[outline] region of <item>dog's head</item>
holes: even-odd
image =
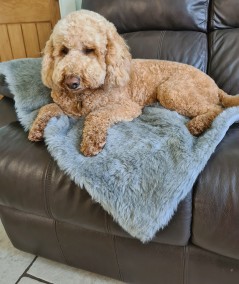
[[[70,14],[58,22],[53,31],[45,47],[42,65],[42,79],[44,84],[50,88],[55,89],[59,88],[69,92],[81,93],[86,89],[97,89],[100,87],[110,88],[115,87],[122,87],[128,82],[130,69],[131,57],[125,42],[117,32],[113,24],[109,22],[103,17],[96,13],[84,10],[81,10]]]

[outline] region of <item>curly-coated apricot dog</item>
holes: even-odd
[[[139,116],[144,106],[159,101],[161,105],[168,109],[173,110],[190,118],[187,126],[192,135],[199,135],[210,127],[213,120],[224,108],[239,105],[239,96],[230,96],[220,89],[210,77],[192,66],[174,62],[155,60],[132,59],[125,41],[117,32],[113,24],[97,13],[83,10],[69,14],[57,23],[50,38],[45,47],[42,65],[42,79],[44,84],[53,90],[51,95],[54,102],[41,108],[37,117],[29,133],[29,140],[34,141],[42,140],[45,127],[50,118],[64,114],[75,117],[85,116],[83,135],[80,150],[86,156],[96,155],[101,151],[106,142],[108,127],[120,121],[130,121]]]

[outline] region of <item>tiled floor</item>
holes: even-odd
[[[22,284],[53,283],[56,284],[118,284],[123,283],[105,277],[88,272],[78,269],[72,268],[68,266],[44,259],[18,250],[13,247],[8,238],[0,220],[0,284],[13,284],[17,283]]]

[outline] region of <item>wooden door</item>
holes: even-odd
[[[46,42],[49,37],[53,27],[60,18],[59,8],[59,4],[57,0],[0,0],[0,62],[18,58],[33,57],[40,57],[41,51],[44,47]]]

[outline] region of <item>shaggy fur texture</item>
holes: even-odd
[[[42,78],[45,85],[52,89],[52,98],[56,105],[44,106],[41,110],[29,133],[29,140],[38,141],[42,139],[45,126],[50,118],[64,113],[74,117],[86,116],[81,147],[81,152],[87,156],[96,155],[101,151],[106,142],[108,127],[120,121],[130,121],[139,116],[144,106],[159,101],[161,105],[168,109],[176,111],[181,114],[190,118],[187,126],[192,135],[199,135],[209,128],[214,118],[226,107],[239,105],[239,96],[231,97],[221,90],[210,77],[192,66],[178,63],[156,60],[132,60],[127,45],[111,23],[97,13],[81,10],[70,14],[56,25],[50,38],[45,47],[42,68]]]
[[[107,143],[102,152],[91,158],[85,157],[79,153],[78,145],[82,138],[84,119],[82,118],[75,120],[63,115],[58,118],[52,118],[46,126],[44,136],[48,149],[61,169],[65,171],[76,184],[87,190],[95,201],[100,203],[128,233],[144,242],[151,240],[158,230],[166,226],[177,208],[179,202],[191,191],[193,184],[218,144],[224,136],[229,126],[239,118],[239,107],[228,108],[214,120],[211,128],[199,137],[192,136],[185,125],[188,119],[174,112],[160,107],[156,105],[144,108],[143,114],[132,122],[121,122],[109,129]],[[50,90],[43,86],[40,77],[41,59],[26,59],[0,63],[0,79],[2,72],[14,97],[16,109],[20,120],[25,130],[29,130],[40,108],[47,104],[51,104],[50,97]]]

